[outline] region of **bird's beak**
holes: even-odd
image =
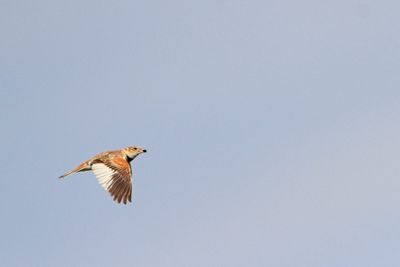
[[[144,149],[143,148],[142,153],[146,153],[147,151],[148,150]]]

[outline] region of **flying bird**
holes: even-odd
[[[109,192],[113,199],[119,203],[123,202],[125,204],[132,199],[132,172],[130,162],[140,154],[146,152],[146,149],[136,146],[131,146],[120,150],[105,151],[84,162],[71,171],[59,177],[61,179],[69,175],[79,172],[88,171],[92,170],[102,187]]]

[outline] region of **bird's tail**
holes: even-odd
[[[67,173],[60,176],[59,179],[62,179],[67,176],[78,172],[86,171],[91,170],[91,166],[87,163],[89,162],[84,162],[73,170]]]

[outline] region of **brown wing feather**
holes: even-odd
[[[116,172],[112,175],[112,182],[108,189],[109,192],[113,199],[119,203],[123,202],[126,205],[127,201],[131,202],[132,190],[131,165],[123,158],[119,157],[116,157],[111,159],[97,159],[94,163],[102,163]]]

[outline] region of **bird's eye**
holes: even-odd
[[[137,148],[135,147],[132,149],[137,150]]]

